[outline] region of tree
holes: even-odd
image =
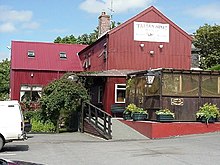
[[[98,28],[95,29],[97,30],[93,30],[95,31],[89,34],[84,34],[80,35],[77,37],[73,36],[75,35],[66,36],[63,38],[62,39],[59,35],[54,41],[54,43],[60,43],[75,44],[83,44],[90,45],[98,39]]]
[[[3,60],[0,63],[0,100],[5,100],[9,98],[9,92],[10,86],[9,88],[10,76],[10,61],[7,59]]]
[[[49,119],[56,127],[56,132],[59,132],[59,124],[62,116],[60,115],[65,114],[71,114],[71,112],[76,112],[78,109],[81,103],[81,101],[87,101],[89,98],[89,96],[86,89],[81,82],[77,82],[67,78],[64,75],[64,77],[58,80],[56,80],[52,82],[47,86],[43,89],[43,94],[41,100],[42,115],[45,122]]]
[[[201,57],[200,66],[201,68],[205,69],[209,68],[218,64],[220,64],[220,27],[219,25],[215,25],[211,26],[212,25],[205,24],[205,25],[201,27],[196,31],[195,36],[193,43],[195,46],[195,47],[199,49],[199,52],[198,52]]]
[[[88,34],[84,33],[86,34],[79,35],[78,37],[73,36],[75,35],[66,36],[63,38],[62,39],[59,35],[54,41],[54,43],[60,43],[77,44],[83,44],[90,45],[95,42],[98,38],[98,27],[96,27],[96,28],[92,33]],[[111,29],[115,28],[116,27],[122,23],[118,22],[112,21],[111,24]]]

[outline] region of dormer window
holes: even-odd
[[[66,52],[60,52],[60,59],[66,59],[67,57]]]
[[[28,50],[28,57],[35,57],[35,54],[33,50]]]

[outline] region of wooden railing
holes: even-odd
[[[97,107],[92,104],[87,102],[83,102],[82,105],[81,120],[80,122],[81,132],[84,132],[84,121],[86,120],[89,124],[93,125],[96,130],[105,138],[108,139],[112,139],[112,122],[111,120],[112,116],[101,109]]]

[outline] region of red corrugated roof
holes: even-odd
[[[54,43],[34,42],[16,41],[12,41],[11,52],[11,67],[12,69],[33,70],[41,70],[62,71],[81,71],[83,70],[82,65],[79,58],[77,53],[83,49],[88,45],[72,44],[62,44]],[[65,52],[67,57],[66,59],[60,59],[60,52]],[[35,55],[35,57],[28,57],[28,51],[34,51]]]

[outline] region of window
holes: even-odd
[[[34,51],[30,50],[28,50],[28,57],[35,57],[35,55]]]
[[[91,65],[90,58],[86,58],[83,63],[83,67],[86,69],[90,67]]]
[[[115,84],[115,103],[125,103],[125,98],[126,84]]]
[[[98,89],[98,103],[102,103],[103,95],[103,86],[99,86]]]
[[[66,52],[60,52],[60,59],[66,59],[67,57]]]
[[[41,98],[42,87],[41,86],[37,86],[33,85],[34,86],[28,85],[21,85],[20,92],[20,101],[33,101],[35,102],[39,100],[39,98]]]

